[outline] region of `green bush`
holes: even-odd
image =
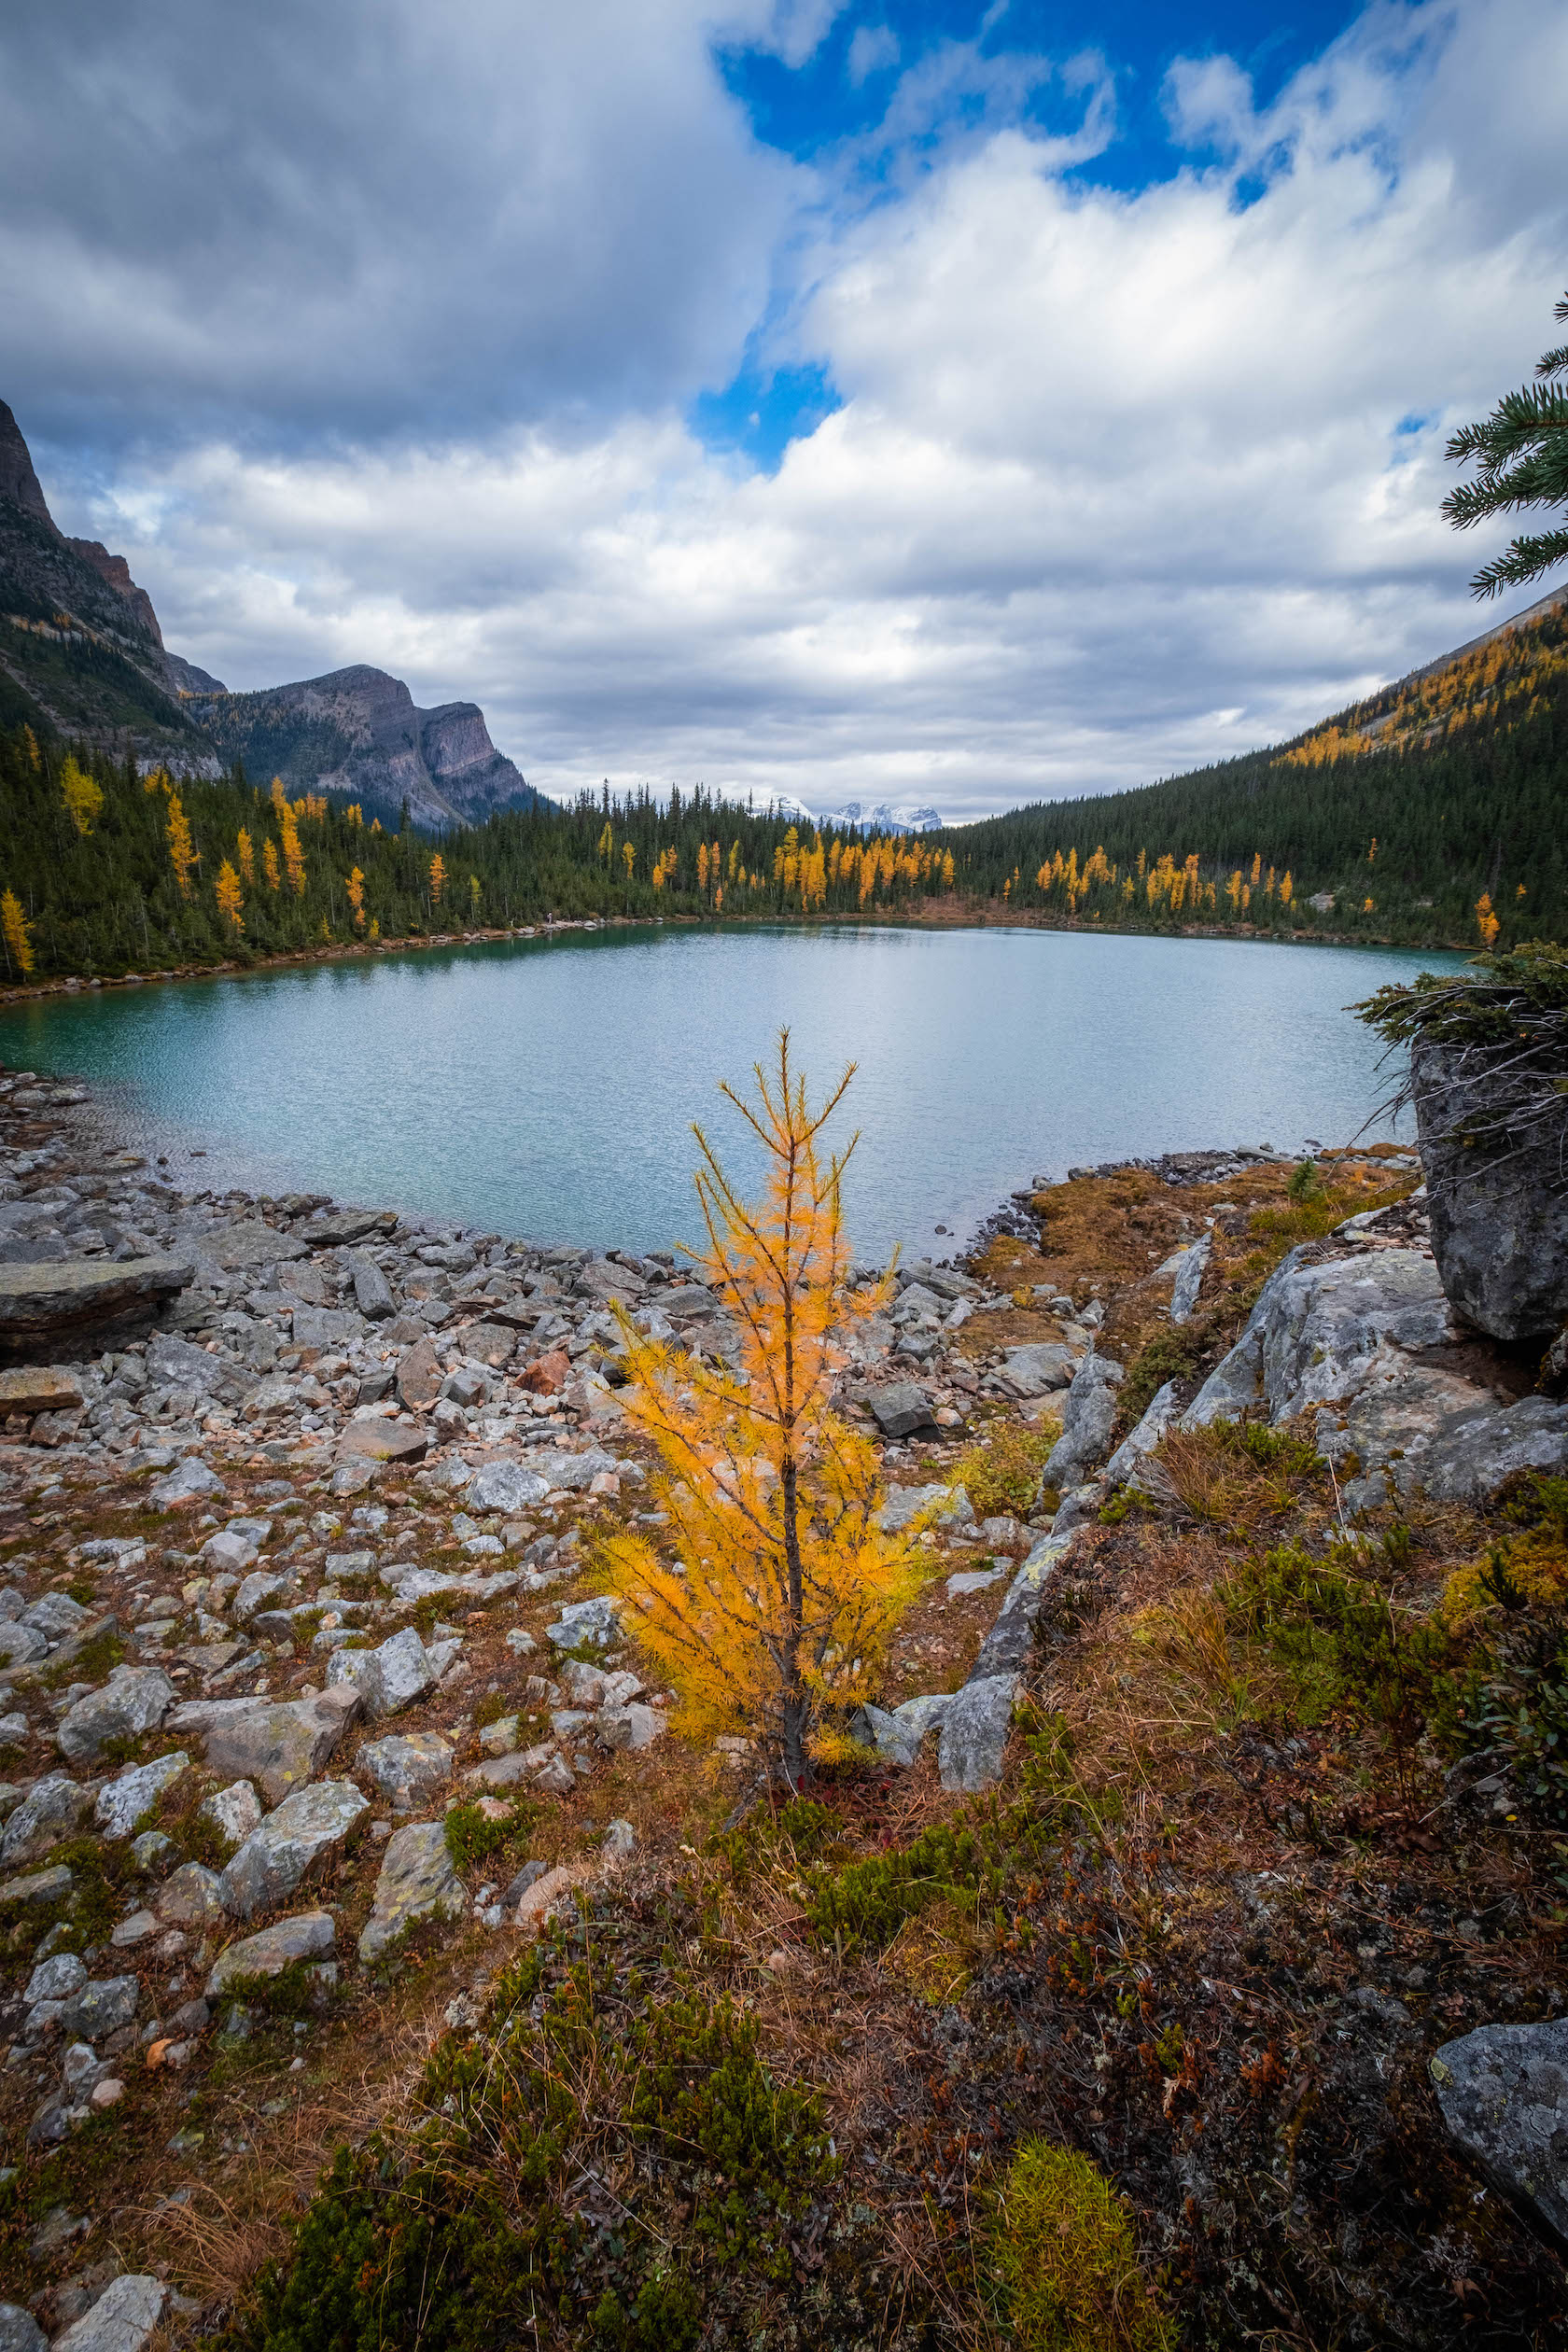
[[[833,1945],[845,1958],[885,1948],[904,1924],[938,1897],[979,1887],[987,1864],[973,1832],[937,1825],[923,1833],[908,1846],[816,1875],[806,1909],[812,1929],[824,1945]]]
[[[449,1855],[455,1869],[465,1870],[525,1839],[535,1826],[536,1809],[525,1799],[513,1799],[507,1817],[492,1819],[484,1815],[479,1799],[465,1799],[451,1807],[444,1816],[444,1839]]]
[[[1005,2176],[993,2243],[994,2270],[1014,2340],[1022,2352],[1169,2352],[1175,2337],[1141,2274],[1130,2219],[1125,2203],[1088,2158],[1037,2138],[1021,2143]]]

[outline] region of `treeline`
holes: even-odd
[[[1201,921],[1351,931],[1419,945],[1440,941],[1568,937],[1568,626],[1561,608],[1430,674],[1402,682],[1286,744],[1127,792],[1031,805],[940,837],[956,854],[960,891],[1080,920],[1118,920],[1158,929]]]
[[[898,908],[953,885],[952,860],[924,842],[830,841],[785,812],[726,801],[702,790],[657,805],[651,794],[583,796],[565,810],[542,805],[437,836],[366,819],[360,807],[253,783],[239,767],[218,780],[180,777],[49,739],[25,725],[0,735],[0,968],[8,977],[101,976],[260,957],[350,941],[428,937],[591,916],[810,916],[833,906]]]

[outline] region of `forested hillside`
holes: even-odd
[[[1036,805],[941,837],[956,855],[961,889],[1071,918],[1165,923],[1247,920],[1296,929],[1312,896],[1330,903],[1308,912],[1344,929],[1412,942],[1484,937],[1494,921],[1505,935],[1564,936],[1568,923],[1568,611],[1561,595],[1511,628],[1355,706],[1289,743],[1126,793]]]

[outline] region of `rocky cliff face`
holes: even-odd
[[[24,439],[9,406],[0,399],[0,498],[8,499],[26,513],[52,527],[52,521]]]
[[[191,706],[196,720],[228,760],[242,759],[252,775],[280,775],[290,789],[344,792],[385,819],[396,820],[406,800],[413,821],[427,827],[482,819],[499,807],[528,805],[537,798],[513,763],[495,749],[480,707],[466,702],[420,710],[403,681],[360,664],[319,678],[249,694],[210,696]]]

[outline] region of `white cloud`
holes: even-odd
[[[112,493],[62,519],[127,547],[175,646],[243,686],[369,659],[406,676],[421,700],[475,695],[501,743],[541,787],[700,779],[834,806],[849,799],[933,802],[953,815],[1163,774],[1282,735],[1481,626],[1463,585],[1484,550],[1440,524],[1445,433],[1523,375],[1548,336],[1568,222],[1559,140],[1568,92],[1568,18],[1523,0],[1379,6],[1267,109],[1225,61],[1172,73],[1167,103],[1201,154],[1169,182],[1131,194],[1081,184],[1071,165],[1111,135],[1109,77],[1097,60],[1075,69],[1080,128],[1031,129],[1023,100],[1060,69],[945,51],[899,77],[879,139],[908,164],[869,192],[861,147],[793,227],[795,300],[780,347],[826,365],[846,403],[766,477],[704,450],[668,401],[630,406],[608,424],[560,415],[416,449],[394,439],[263,456],[232,434],[122,468]]]
[[[899,63],[901,54],[899,40],[888,25],[862,25],[857,28],[850,41],[846,68],[851,85],[859,89],[874,75],[889,70]]]

